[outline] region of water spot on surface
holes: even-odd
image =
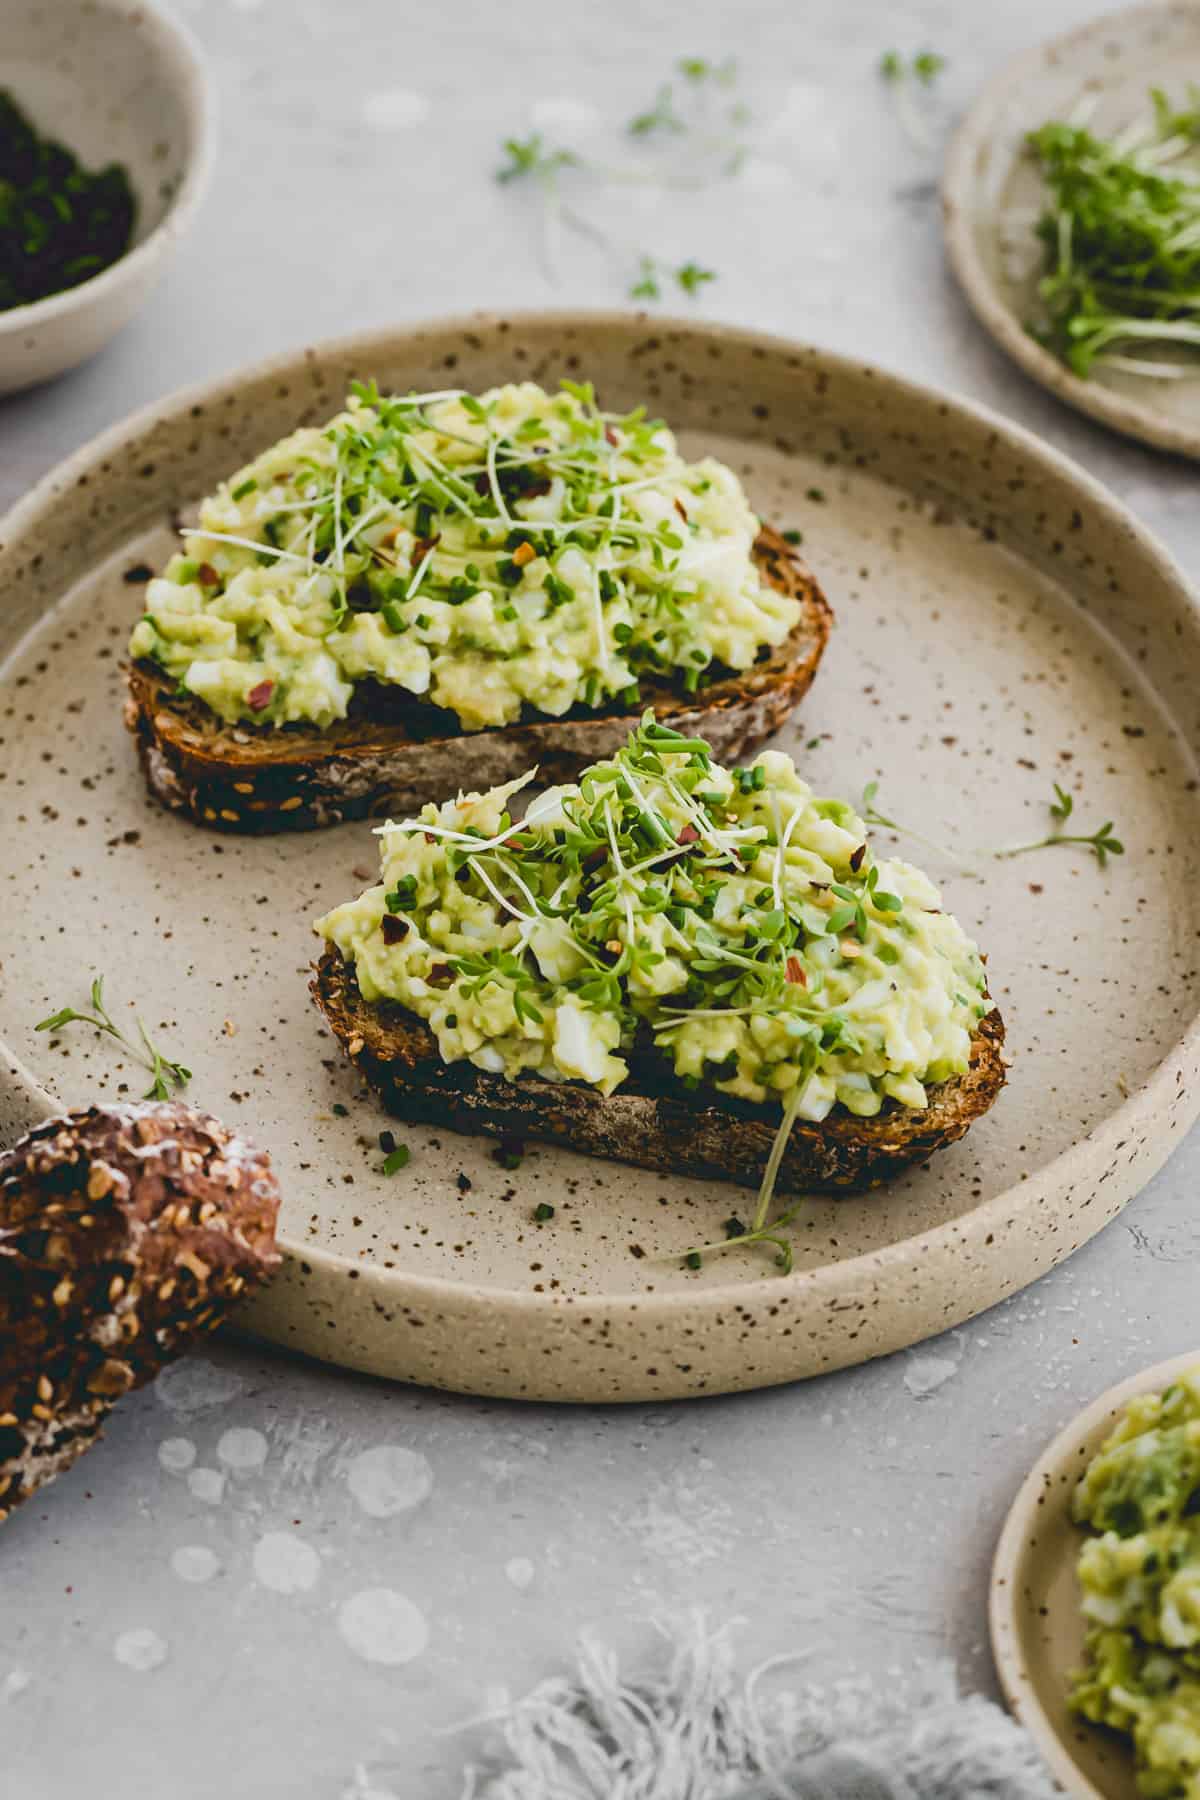
[[[268,1445],[265,1435],[254,1427],[234,1427],[224,1432],[217,1443],[217,1458],[230,1472],[241,1474],[255,1473],[261,1470],[266,1460]]]
[[[390,1588],[379,1587],[358,1591],[343,1604],[338,1615],[338,1628],[348,1647],[367,1662],[392,1666],[405,1664],[423,1653],[428,1643],[428,1626],[423,1613],[404,1595]]]
[[[510,1583],[519,1590],[527,1590],[533,1582],[535,1575],[534,1565],[530,1559],[523,1557],[514,1557],[505,1564],[505,1573]]]
[[[202,1466],[191,1470],[188,1476],[188,1487],[194,1497],[209,1504],[219,1504],[225,1493],[225,1477],[222,1472],[210,1467]]]
[[[217,1556],[209,1547],[201,1545],[180,1546],[171,1556],[171,1565],[174,1572],[181,1580],[193,1584],[199,1584],[209,1581],[217,1572],[220,1566]]]
[[[597,108],[590,103],[564,96],[549,96],[534,103],[530,113],[531,123],[540,130],[568,132],[595,130],[601,123],[601,116]]]
[[[150,1671],[162,1665],[168,1654],[168,1646],[165,1640],[150,1628],[135,1628],[122,1633],[114,1640],[113,1653],[117,1661],[128,1668],[141,1672]]]
[[[242,1391],[244,1384],[242,1378],[232,1371],[200,1357],[190,1357],[165,1367],[156,1378],[154,1385],[157,1398],[172,1411],[184,1415],[201,1412],[217,1406],[226,1405]]]
[[[634,1537],[644,1551],[680,1567],[694,1567],[720,1557],[727,1551],[735,1531],[732,1511],[726,1503],[712,1498],[705,1486],[694,1486],[678,1473],[670,1482],[656,1482],[650,1492],[637,1506],[617,1511],[615,1521]]]
[[[373,130],[386,131],[407,129],[425,121],[431,108],[427,99],[414,91],[402,88],[375,91],[365,96],[360,104],[363,121]]]
[[[253,1557],[254,1575],[260,1585],[279,1593],[288,1594],[307,1591],[313,1588],[321,1573],[320,1557],[315,1549],[301,1538],[289,1532],[268,1532],[261,1537],[255,1547]]]
[[[924,1398],[935,1391],[958,1372],[959,1364],[957,1359],[927,1354],[915,1354],[910,1359],[903,1378],[905,1389],[913,1398]]]
[[[196,1446],[191,1440],[181,1437],[173,1437],[164,1440],[159,1446],[158,1459],[163,1469],[172,1474],[184,1474],[192,1467],[196,1458]]]
[[[748,188],[763,192],[778,192],[794,185],[794,178],[791,171],[784,164],[761,157],[751,156],[742,164],[741,177]]]
[[[0,1686],[0,1699],[6,1702],[16,1698],[31,1685],[32,1676],[26,1669],[14,1668],[4,1678]]]
[[[347,1482],[351,1492],[363,1510],[373,1517],[385,1518],[413,1509],[427,1499],[433,1487],[432,1470],[425,1456],[397,1445],[382,1444],[364,1451],[353,1460],[347,1471]]]

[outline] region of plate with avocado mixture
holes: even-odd
[[[1035,1277],[1099,1229],[1158,1167],[1197,1112],[1194,942],[1200,924],[1194,696],[1200,675],[1200,614],[1170,558],[1089,478],[1014,426],[853,361],[752,333],[628,314],[453,320],[320,347],[179,397],[113,431],[54,475],[5,522],[4,814],[12,855],[0,1032],[11,1058],[4,1113],[175,1084],[268,1142],[282,1177],[285,1271],[247,1319],[278,1342],[385,1375],[483,1393],[584,1400],[679,1396],[780,1382],[890,1351],[968,1318]],[[324,779],[358,707],[393,828],[284,805],[247,818],[258,791],[244,755],[288,763],[287,782]],[[234,797],[214,820],[156,764],[159,745],[178,736]],[[290,459],[246,473],[287,439],[317,428]],[[147,716],[137,676],[164,684]]]
[[[992,1644],[1005,1694],[1067,1792],[1102,1800],[1186,1800],[1200,1779],[1200,1531],[1196,1516],[1200,1484],[1200,1354],[1193,1352],[1142,1372],[1101,1396],[1055,1439],[1027,1477],[1010,1511],[996,1552],[990,1602]]]
[[[1074,407],[1132,437],[1192,457],[1200,457],[1200,322],[1196,224],[1200,216],[1200,118],[1189,74],[1200,67],[1200,14],[1193,5],[1171,0],[1113,13],[1012,59],[994,76],[970,108],[949,150],[942,186],[947,254],[968,301],[985,328],[1027,374]]]

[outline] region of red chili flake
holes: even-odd
[[[606,442],[612,447],[616,447],[619,441],[617,435],[611,426],[606,424],[604,431],[604,437]]]
[[[408,934],[409,928],[407,923],[392,913],[385,913],[381,919],[381,932],[385,945],[392,946],[400,942]]]
[[[688,514],[683,504],[677,496],[673,501],[674,508],[682,520],[688,524]]]
[[[789,983],[803,987],[807,987],[807,980],[805,972],[798,957],[794,955],[789,955],[786,961],[786,978]]]
[[[427,831],[422,833],[424,841],[430,844],[434,844],[438,841],[436,835]]]
[[[414,540],[411,555],[411,564],[415,567],[428,553],[434,549],[440,540],[440,533],[427,538],[419,538]]]
[[[426,978],[429,984],[435,986],[447,986],[453,977],[453,972],[448,964],[439,962],[432,965]]]
[[[688,822],[679,831],[676,842],[681,845],[691,844],[699,840],[699,831],[695,825]]]
[[[272,679],[266,679],[258,684],[247,693],[247,702],[251,709],[255,711],[263,710],[270,702],[274,690],[275,684]]]
[[[603,862],[607,854],[606,846],[598,845],[582,859],[582,866],[589,870],[597,867]]]
[[[210,587],[219,585],[220,578],[215,568],[209,562],[202,562],[197,569],[198,580],[204,585]]]
[[[861,867],[867,851],[867,844],[863,843],[852,852],[849,859],[849,866],[856,874]]]

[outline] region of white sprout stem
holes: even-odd
[[[498,478],[496,463],[496,439],[489,426],[486,455],[487,471],[492,498],[500,518],[510,530],[513,525],[513,521],[503,497]]]
[[[603,813],[618,883],[623,884],[628,877],[628,872],[622,860],[611,815],[611,794],[605,794]]]
[[[413,575],[405,594],[405,602],[413,599],[419,590],[425,574],[431,562],[435,552],[435,546],[431,545],[424,555]]]
[[[291,562],[311,570],[311,560],[297,553],[272,546],[264,540],[256,540],[228,533],[203,529],[186,532],[186,537],[231,544],[271,556],[277,560]]]
[[[333,495],[334,563],[343,592],[345,588],[344,547],[342,532],[341,509],[343,478],[342,465],[339,458],[335,468]]]
[[[799,1080],[789,1096],[771,1150],[760,1186],[752,1230],[756,1232],[762,1230],[773,1199],[780,1166],[801,1103],[816,1071],[810,1071],[807,1076]]]
[[[516,867],[497,856],[498,865],[518,889],[529,904],[539,921],[543,916],[542,908],[537,898],[532,892],[524,881]]]
[[[777,828],[777,849],[773,874],[773,886],[777,908],[783,908],[782,890],[783,876],[786,865],[786,851],[793,830],[801,815],[802,807],[797,804],[781,836]],[[775,795],[772,789],[772,805],[775,810]]]
[[[500,906],[523,924],[534,925],[540,921],[540,913],[533,916],[525,914],[507,898],[489,876],[480,858],[474,858],[473,862],[474,870]]]

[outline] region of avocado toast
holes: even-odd
[[[877,861],[850,806],[814,797],[788,757],[772,751],[731,772],[714,761],[710,745],[647,713],[621,749],[570,784],[538,794],[518,824],[508,806],[520,783],[423,809],[418,818],[381,827],[382,882],[317,922],[326,944],[313,985],[315,999],[352,1061],[395,1113],[470,1131],[544,1138],[650,1168],[763,1185],[763,1193],[870,1187],[962,1135],[1003,1086],[1002,1023],[988,994],[982,959],[925,876],[902,861]]]
[[[832,615],[815,581],[788,543],[754,516],[734,472],[712,458],[686,463],[662,422],[599,411],[590,387],[566,383],[556,395],[528,382],[475,396],[454,390],[392,399],[360,384],[328,428],[303,427],[241,470],[206,501],[180,552],[147,587],[145,612],[132,633],[126,714],[151,790],[161,802],[216,828],[258,832],[305,828],[421,804],[464,782],[499,784],[538,761],[546,779],[566,779],[619,746],[646,701],[736,757],[773,732],[808,690],[827,639]]]

